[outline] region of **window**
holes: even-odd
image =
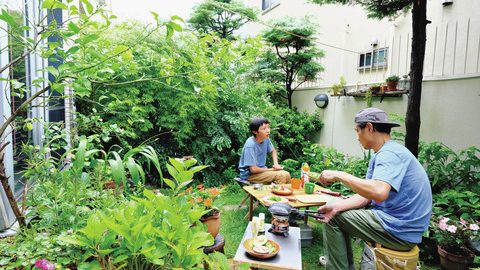
[[[387,64],[388,48],[382,48],[378,49],[375,49],[371,51],[360,54],[359,60],[358,69],[377,68],[383,68],[387,66]]]
[[[262,0],[262,11],[268,10],[269,9],[275,6],[279,1],[280,0]]]

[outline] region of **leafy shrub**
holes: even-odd
[[[191,155],[198,159],[200,165],[210,166],[199,174],[206,185],[223,184],[238,174],[237,169],[241,148],[249,135],[248,124],[253,116],[263,115],[271,120],[276,129],[274,136],[282,158],[301,155],[301,150],[307,143],[309,135],[320,129],[321,124],[317,116],[309,116],[276,106],[269,99],[268,92],[272,87],[271,82],[255,79],[249,78],[263,47],[260,39],[250,39],[239,41],[220,40],[207,35],[199,38],[189,33],[178,34],[171,40],[166,40],[161,33],[154,33],[139,44],[137,38],[144,29],[137,24],[129,23],[117,27],[98,39],[98,45],[100,52],[105,45],[125,46],[135,43],[127,64],[112,64],[107,71],[99,73],[92,92],[87,96],[80,97],[77,103],[80,114],[78,127],[80,134],[91,135],[95,142],[101,144],[105,150],[114,145],[119,145],[126,149],[132,145],[139,145],[147,142],[154,147],[161,157]],[[154,173],[153,178],[162,178]],[[306,142],[299,146],[298,141]]]
[[[129,269],[170,269],[174,268],[191,269],[203,269],[203,260],[208,256],[203,253],[203,246],[213,245],[213,237],[207,232],[199,220],[204,212],[204,208],[188,203],[186,197],[171,197],[160,195],[156,195],[151,191],[145,190],[144,199],[137,199],[123,203],[116,208],[109,210],[99,211],[90,216],[86,226],[73,237],[62,237],[64,241],[86,249],[86,261],[95,258],[96,265],[104,269],[115,269],[120,266]]]
[[[457,153],[442,143],[436,142],[430,144],[422,143],[421,142],[419,156],[418,158],[425,168],[430,179],[433,193],[436,194],[440,193],[447,189],[456,189],[460,188],[472,191],[476,193],[480,193],[480,187],[478,183],[480,179],[480,149],[473,147],[468,148]]]

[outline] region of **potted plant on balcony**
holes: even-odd
[[[478,240],[478,234],[479,226],[478,222],[470,222],[462,219],[458,220],[445,217],[440,217],[438,221],[434,219],[433,229],[434,233],[434,237],[437,242],[437,249],[440,256],[440,263],[443,269],[451,270],[452,269],[458,270],[463,269],[468,269],[468,266],[471,265],[474,259],[474,253],[469,248],[471,241]]]
[[[395,75],[393,75],[386,78],[387,88],[388,91],[395,91],[397,89],[397,85],[399,81],[399,76]]]

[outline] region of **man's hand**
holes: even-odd
[[[337,212],[338,212],[333,204],[330,205],[324,205],[319,208],[318,209],[317,211],[319,216],[324,217],[322,218],[316,218],[316,220],[322,223],[327,223],[336,216]]]
[[[283,170],[283,166],[279,165],[280,164],[276,164],[272,166],[273,170],[276,171]]]
[[[338,180],[340,171],[325,170],[320,174],[319,181],[319,182],[325,185],[328,185]]]

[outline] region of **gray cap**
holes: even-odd
[[[387,125],[394,127],[399,127],[400,125],[394,122],[390,122],[386,113],[383,111],[377,108],[370,107],[362,110],[357,113],[355,117],[355,123],[366,123],[366,122],[382,124]]]

